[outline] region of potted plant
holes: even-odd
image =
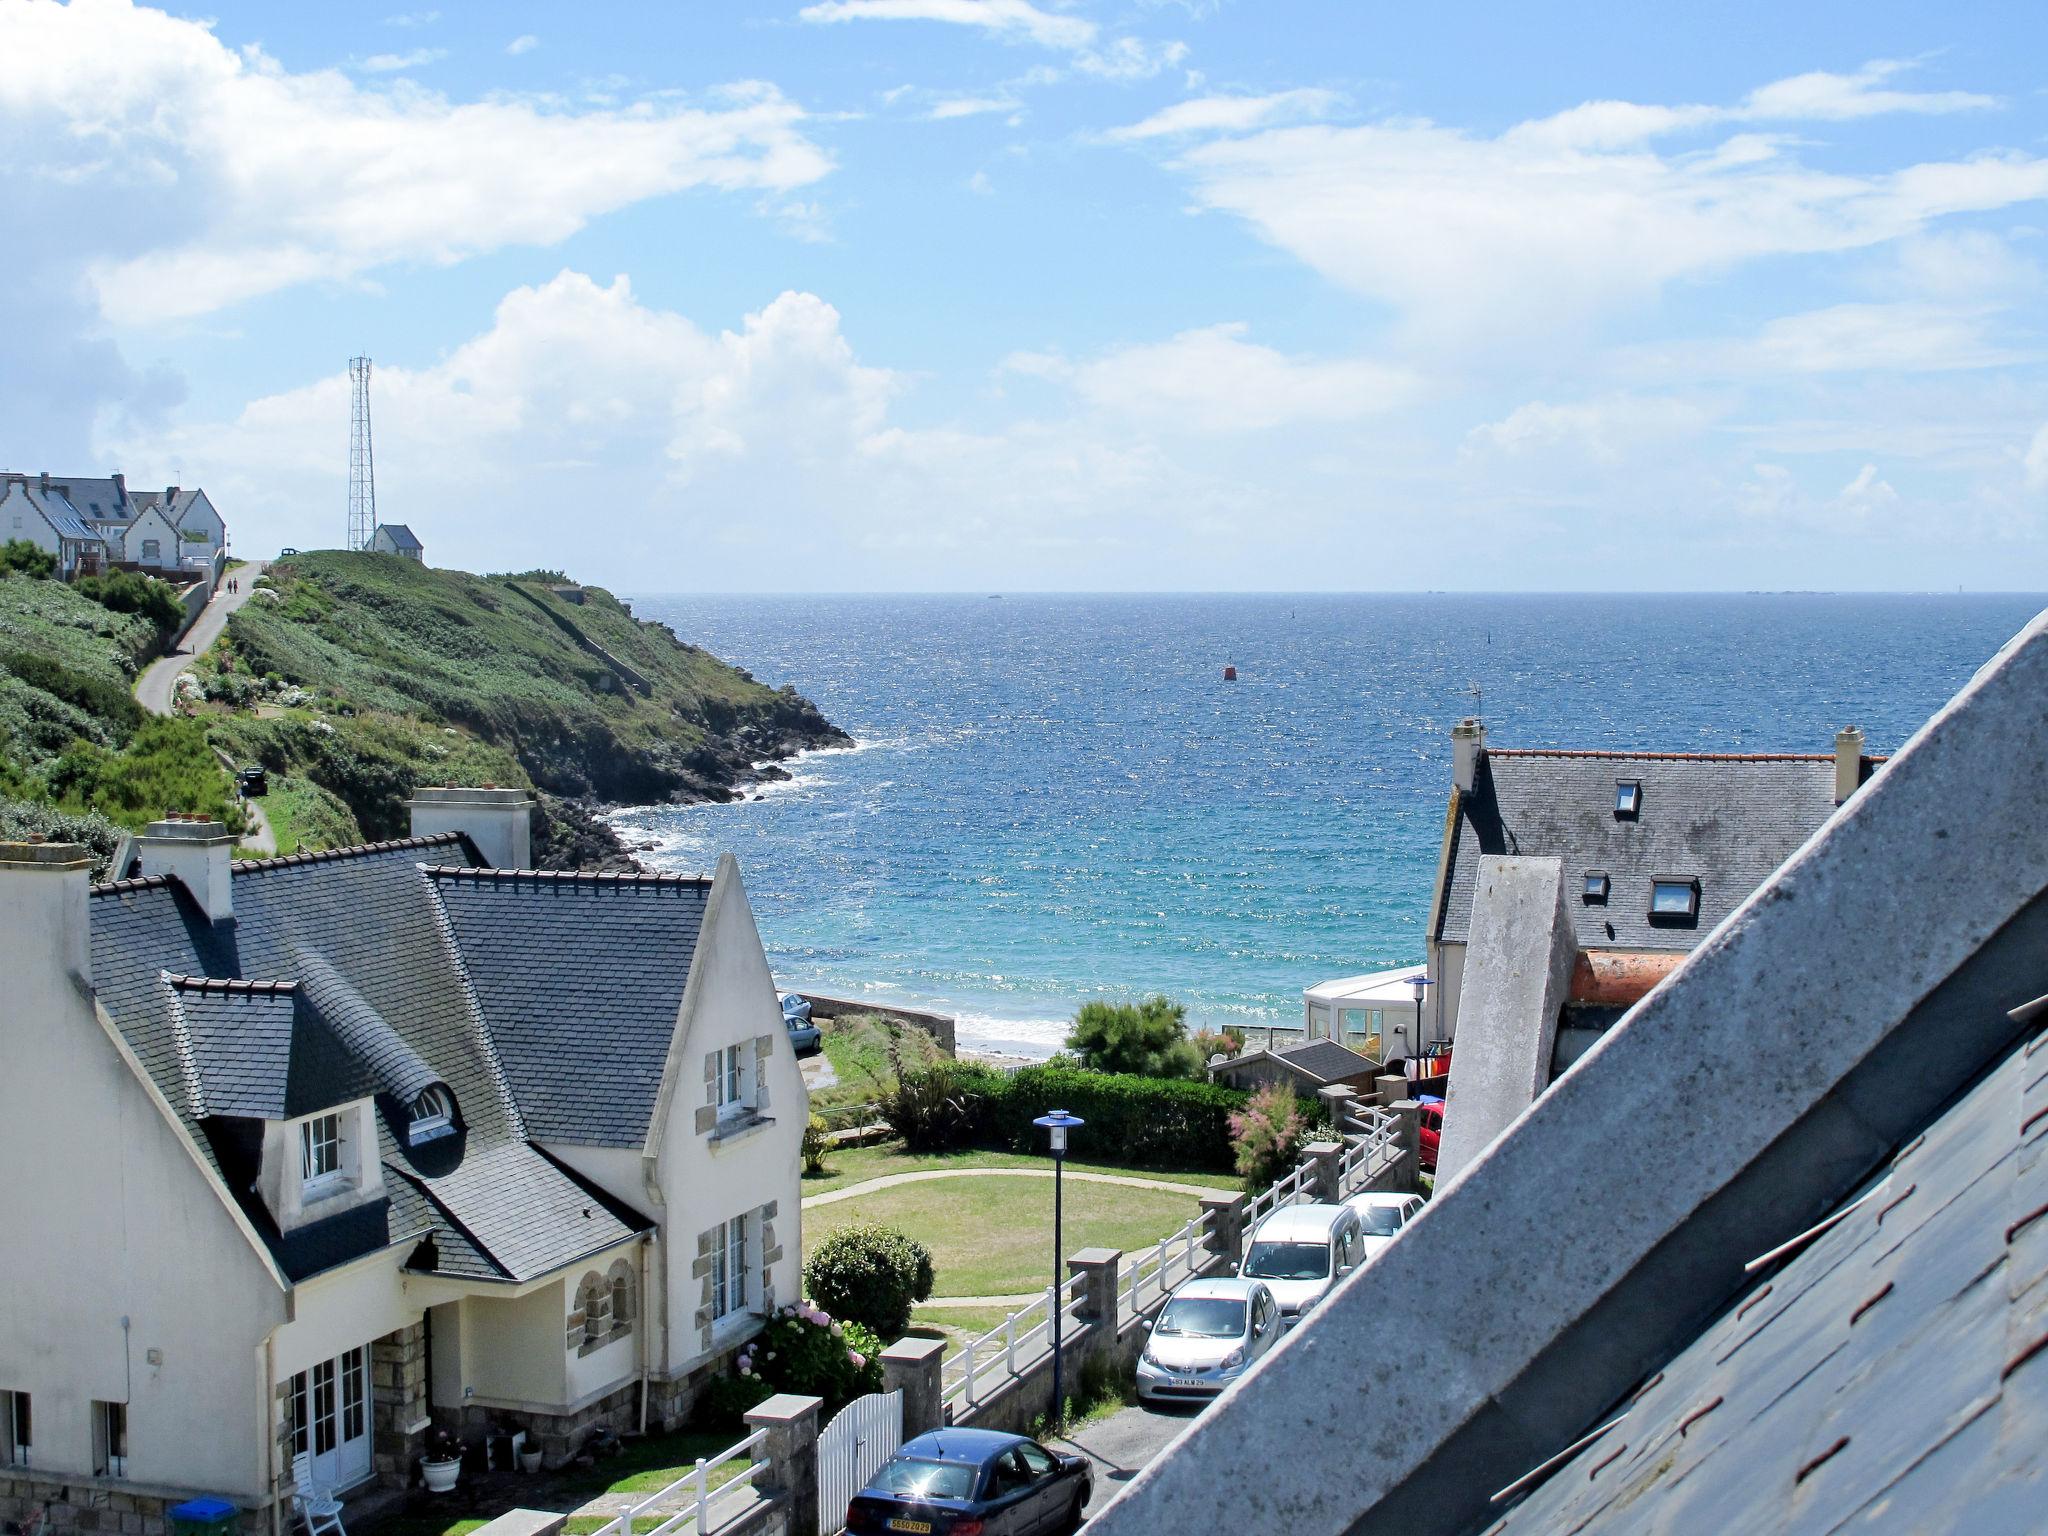
[[[461,1467],[462,1447],[454,1433],[446,1428],[436,1428],[429,1431],[422,1466],[422,1475],[428,1492],[443,1493],[451,1491],[456,1487]]]

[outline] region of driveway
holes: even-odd
[[[266,562],[252,561],[229,573],[176,651],[152,663],[135,682],[134,697],[149,712],[159,715],[171,715],[176,680],[220,637],[229,615],[245,603],[253,593],[255,581],[265,570]],[[234,580],[240,590],[229,594],[225,582]]]
[[[1147,1465],[1192,1425],[1199,1410],[1193,1406],[1154,1407],[1137,1404],[1084,1427],[1072,1439],[1056,1438],[1049,1443],[1057,1451],[1088,1456],[1094,1472],[1093,1490],[1085,1513],[1092,1517]]]

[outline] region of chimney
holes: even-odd
[[[1860,728],[1852,724],[1839,731],[1835,739],[1835,803],[1839,805],[1847,800],[1861,784],[1861,764],[1865,740]]]
[[[125,475],[121,472],[115,472],[111,477],[116,493],[116,499],[117,507],[126,504],[127,496],[125,485]]]
[[[51,480],[50,473],[46,470],[39,472],[40,491],[46,494],[50,491]]]
[[[169,511],[175,504],[179,489],[175,484],[165,488],[164,498],[165,510]]]
[[[1454,788],[1468,793],[1473,789],[1478,765],[1485,752],[1485,730],[1482,722],[1477,717],[1467,717],[1452,729]]]
[[[91,857],[86,849],[76,844],[0,842],[0,909],[7,917],[0,925],[0,976],[7,977],[8,1014],[27,1019],[55,1016],[57,997],[52,989],[91,982],[88,904]]]
[[[152,822],[135,842],[142,876],[166,875],[179,879],[214,924],[234,919],[231,868],[235,838],[222,823],[201,817],[175,817]]]
[[[423,837],[452,832],[464,832],[477,847],[486,867],[509,869],[531,869],[531,819],[535,802],[527,790],[486,787],[417,787],[410,803],[412,836]]]

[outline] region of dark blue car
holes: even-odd
[[[1084,1457],[1057,1455],[1025,1436],[988,1430],[944,1429],[921,1435],[904,1444],[851,1502],[845,1515],[848,1533],[898,1533],[902,1536],[1061,1536],[1078,1528],[1092,1488],[1092,1473]]]

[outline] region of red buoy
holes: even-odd
[[[1236,681],[1238,676],[1236,667],[1227,663],[1223,671],[1223,680],[1228,681]]]

